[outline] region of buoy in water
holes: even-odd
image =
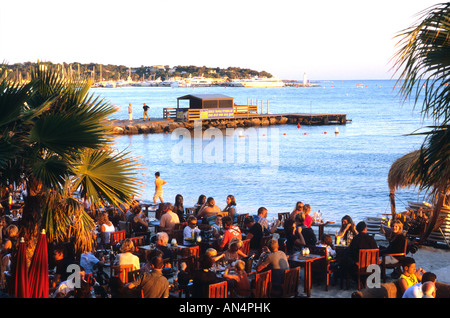
[[[304,134],[305,135],[307,135],[306,131]]]
[[[283,133],[283,135],[286,135],[286,133]]]
[[[327,134],[326,130],[324,133],[325,134]]]
[[[299,130],[301,127],[300,123],[299,122],[297,126]]]
[[[335,129],[335,134],[339,134],[339,131],[337,127]]]

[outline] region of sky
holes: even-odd
[[[0,8],[0,60],[8,64],[42,61],[57,63],[91,63],[124,65],[128,67],[159,65],[189,65],[226,68],[232,66],[268,72],[281,79],[302,80],[305,72],[310,80],[390,79],[393,75],[391,59],[396,50],[396,34],[416,22],[418,12],[440,2],[427,0],[345,0],[341,1],[331,0],[312,1],[296,0],[229,0],[225,1],[209,0],[124,0],[80,0],[15,0],[3,2]]]

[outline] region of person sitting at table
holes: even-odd
[[[209,285],[214,284],[220,282],[220,280],[215,273],[210,270],[214,264],[214,259],[207,255],[205,253],[199,257],[199,263],[200,269],[193,272],[191,278],[192,276],[193,283],[192,294],[193,298],[209,298]]]
[[[105,248],[107,244],[111,243],[110,242],[110,233],[115,231],[116,230],[112,222],[109,220],[107,212],[102,212],[99,216],[97,222],[99,228],[100,238],[100,246],[101,248]]]
[[[402,253],[405,251],[405,245],[407,239],[403,233],[403,223],[399,219],[395,219],[391,225],[392,230],[388,233],[386,233],[386,238],[389,243],[387,247],[380,246],[380,257],[387,254],[391,254]],[[386,264],[396,264],[404,258],[397,256],[397,257],[386,255],[385,260]]]
[[[236,201],[234,196],[232,195],[228,195],[226,199],[226,206],[222,212],[227,212],[230,217],[232,218],[234,224],[235,222],[236,224],[238,217],[238,215],[236,207]]]
[[[131,206],[130,211],[131,212],[128,216],[127,218],[127,222],[131,225],[131,232],[136,234],[137,233],[144,233],[148,232],[148,222],[145,221],[142,214],[142,209],[140,204],[136,203]]]
[[[225,230],[223,238],[219,244],[219,247],[222,252],[226,247],[227,247],[230,242],[232,238],[236,237],[242,241],[242,237],[241,232],[238,226],[234,225],[230,216],[225,216],[227,217],[223,217],[223,222],[224,230]]]
[[[217,214],[215,222],[212,226],[212,234],[214,238],[218,239],[224,232],[222,220],[222,216]]]
[[[228,281],[232,291],[234,291],[236,298],[247,298],[251,295],[250,282],[248,278],[247,274],[245,270],[245,262],[241,260],[237,260],[234,267],[230,263],[227,267],[223,275],[224,278]],[[235,273],[230,272],[234,269]]]
[[[165,267],[170,267],[174,257],[172,250],[167,246],[169,241],[169,235],[165,232],[158,232],[156,235],[155,247],[163,253],[163,259],[168,259],[171,261],[168,263],[166,263]]]
[[[260,254],[259,253],[262,247],[263,230],[261,224],[255,222],[253,216],[249,215],[244,220],[244,225],[248,228],[248,232],[246,238],[246,239],[250,239],[250,249],[251,253],[249,251],[249,254]]]
[[[257,223],[261,224],[261,225],[263,229],[264,235],[269,235],[275,233],[276,230],[281,223],[280,220],[277,219],[274,223],[270,229],[269,223],[267,219],[268,211],[265,207],[260,207],[257,212],[257,215],[253,217]]]
[[[359,249],[376,249],[378,248],[377,244],[375,240],[371,235],[367,234],[367,226],[365,222],[361,220],[356,226],[356,230],[358,233],[353,239],[350,244],[348,248],[348,254],[349,258],[354,264],[358,262],[359,258]]]
[[[144,265],[141,267],[139,272],[142,273],[146,272],[148,273],[152,271],[153,270],[152,263],[152,259],[155,257],[160,257],[164,259],[164,254],[160,249],[156,248],[146,251],[145,256],[146,261]]]
[[[196,217],[192,215],[188,217],[188,225],[184,227],[183,234],[183,245],[187,245],[187,246],[195,244],[194,239],[196,235],[195,233],[200,234],[200,231],[197,225],[198,221]]]
[[[221,210],[216,204],[215,206],[215,201],[213,197],[208,197],[208,198],[205,205],[200,209],[197,215],[197,218],[202,221],[203,224],[214,224],[215,218],[217,214],[221,212]]]
[[[174,206],[170,203],[166,203],[164,208],[164,212],[162,216],[161,215],[159,230],[165,232],[170,235],[172,235],[173,231],[174,228],[176,223],[180,223],[180,220],[177,214],[172,211]]]
[[[297,231],[294,220],[289,218],[285,220],[284,225],[284,236],[285,240],[284,244],[285,250],[287,255],[291,255],[298,250],[303,246],[305,246],[305,241],[300,231],[298,236]]]
[[[295,220],[295,215],[303,212],[303,208],[304,206],[303,202],[299,201],[296,204],[295,209],[290,213],[289,217],[291,220]]]
[[[3,245],[5,239],[7,238],[7,234],[6,230],[8,227],[10,223],[10,218],[5,215],[4,215],[0,217],[0,241]]]
[[[422,287],[424,283],[430,282],[434,284],[436,282],[437,278],[436,274],[435,274],[431,272],[426,272],[424,273],[423,273],[421,282],[417,283],[406,289],[402,296],[402,298],[422,298],[423,296],[423,292]]]
[[[88,274],[93,273],[95,278],[96,275],[97,277],[97,271],[101,270],[102,269],[104,265],[104,261],[97,258],[92,250],[85,248],[83,252],[80,257],[80,266],[81,266],[85,269],[85,273]]]
[[[72,297],[76,298],[75,295],[76,289],[80,289],[83,288],[83,290],[89,289],[90,291],[90,287],[88,284],[85,280],[86,275],[85,270],[82,266],[79,266],[79,277],[80,285],[78,288],[76,285],[73,278],[66,277],[65,281],[61,281],[57,288],[55,290],[52,297],[55,298],[72,298]],[[81,298],[89,298],[87,297],[78,297]],[[89,296],[90,294],[91,293],[87,293]],[[86,293],[85,291],[84,294],[86,294]]]
[[[185,222],[186,221],[184,215],[185,214],[184,209],[184,199],[182,195],[181,194],[177,194],[175,198],[175,202],[173,206],[173,212],[178,215],[178,217],[181,223]]]
[[[197,216],[200,210],[206,203],[207,197],[203,194],[201,194],[198,198],[197,202],[194,206],[195,210],[194,211],[194,215]]]
[[[137,277],[134,281],[129,283],[125,285],[128,289],[133,289],[137,287],[140,287],[143,293],[144,298],[169,298],[169,283],[166,277],[164,277],[162,271],[164,266],[164,262],[162,256],[157,256],[152,258],[151,262],[152,266],[152,271],[143,273]]]
[[[17,248],[19,243],[19,229],[16,225],[12,224],[6,228],[6,235],[3,239],[2,244],[0,251],[0,254],[2,257],[10,253],[11,251],[12,250]]]
[[[304,225],[309,228],[310,228],[313,222],[313,218],[310,215],[311,210],[311,206],[309,204],[305,204],[303,208],[304,220]]]
[[[270,239],[267,244],[267,246],[264,246],[256,267],[257,272],[263,271],[267,268],[272,270],[272,288],[279,289],[283,283],[284,277],[284,271],[289,268],[289,264],[287,256],[284,252],[279,250],[279,245],[277,239]]]
[[[306,226],[304,222],[305,222],[305,218],[306,214],[304,213],[300,213],[295,216],[295,221],[296,225],[297,233],[301,233],[304,239],[306,246],[313,246],[316,244],[317,240],[316,236],[312,228]]]
[[[207,255],[214,259],[215,264],[221,260],[225,257],[225,254],[223,253],[218,254],[217,250],[213,248],[208,248],[205,252],[206,256]]]
[[[241,240],[237,237],[233,237],[229,243],[228,245],[228,249],[224,252],[224,262],[229,263],[235,262],[235,261],[248,256],[240,250],[243,244]]]
[[[123,242],[120,249],[121,253],[117,254],[117,255],[114,261],[114,265],[133,265],[133,269],[131,270],[139,270],[140,266],[139,257],[133,254],[135,250],[134,243],[128,238],[126,238]]]
[[[329,260],[330,259],[332,259],[336,257],[336,252],[334,248],[332,236],[328,234],[324,234],[321,240],[318,244],[317,246],[322,247],[326,247]]]
[[[66,247],[62,244],[59,244],[54,247],[53,254],[56,269],[55,274],[52,281],[49,286],[51,290],[54,290],[61,282],[66,281],[71,273],[72,272],[68,269],[70,265],[75,264],[75,260],[71,257],[70,257]]]
[[[401,275],[398,281],[399,288],[402,296],[408,288],[421,282],[423,277],[423,274],[427,272],[422,268],[416,268],[416,262],[414,258],[410,257],[405,257],[402,261],[402,266],[403,270]]]
[[[336,236],[336,244],[340,244],[341,241],[346,241],[350,238],[348,237],[352,237],[357,236],[358,232],[352,219],[349,215],[345,215],[341,220],[341,226]]]

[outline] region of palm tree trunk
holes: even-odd
[[[389,195],[390,199],[391,210],[392,218],[393,219],[395,218],[396,214],[395,196],[395,192],[392,190],[391,190]]]
[[[24,205],[23,209],[22,216],[19,226],[20,232],[20,236],[24,238],[27,245],[27,264],[29,267],[36,246],[41,228],[41,207],[43,195],[40,191],[42,187],[40,182],[30,181],[32,182],[27,183],[27,191],[28,195],[24,199]]]
[[[433,230],[439,216],[441,209],[443,206],[445,201],[445,197],[446,197],[445,191],[440,191],[438,195],[438,199],[434,209],[432,217],[426,228],[426,230],[419,242],[419,245],[421,245],[426,242],[426,241]]]

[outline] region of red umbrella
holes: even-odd
[[[14,296],[22,298],[29,298],[29,294],[28,275],[26,257],[26,245],[23,237],[21,237],[17,254],[16,265],[15,269]]]
[[[47,240],[46,237],[45,230],[42,230],[35,250],[31,264],[29,270],[29,282],[30,292],[29,296],[32,298],[48,298],[49,290],[48,260]]]

